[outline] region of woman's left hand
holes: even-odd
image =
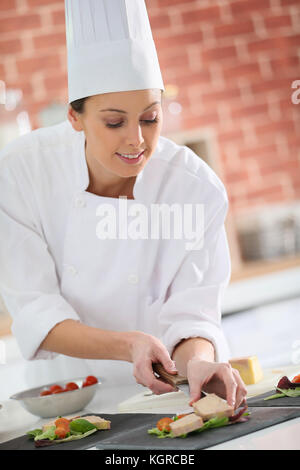
[[[201,391],[209,393],[213,393],[227,400],[228,404],[236,409],[239,407],[246,398],[247,392],[245,385],[240,376],[239,372],[228,363],[222,363],[210,362],[195,358],[188,361],[187,366],[187,374],[190,390],[190,405],[201,398]]]

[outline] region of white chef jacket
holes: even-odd
[[[113,204],[117,209],[119,199],[103,197],[87,192],[89,177],[85,154],[85,136],[83,131],[76,132],[67,119],[60,124],[35,130],[9,143],[0,153],[0,234],[0,292],[13,319],[12,328],[22,354],[27,359],[54,359],[58,354],[39,349],[40,344],[55,325],[67,319],[77,320],[85,324],[103,329],[118,331],[139,330],[159,337],[171,354],[176,344],[184,338],[203,337],[211,341],[215,348],[217,361],[228,361],[228,346],[221,327],[221,301],[231,273],[230,256],[224,225],[228,207],[228,199],[224,185],[211,168],[190,149],[160,135],[155,152],[137,177],[133,190],[134,200],[126,200],[129,206],[138,202],[148,206],[154,203],[204,204],[204,244],[200,250],[186,250],[186,240],[112,239],[102,240],[96,236],[97,210],[101,204]]]

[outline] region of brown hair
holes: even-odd
[[[88,97],[84,97],[84,98],[79,99],[72,102],[70,104],[74,111],[75,111],[81,114],[84,112],[84,104],[87,98]]]
[[[70,104],[74,111],[75,111],[81,114],[84,113],[84,106],[85,102],[88,98],[89,97],[85,97],[80,99],[72,101]],[[161,90],[161,97],[163,97],[163,90]]]

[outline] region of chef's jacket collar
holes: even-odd
[[[88,167],[86,159],[85,150],[85,142],[86,140],[84,131],[80,131],[76,133],[79,134],[79,143],[76,142],[77,147],[79,152],[79,164],[78,187],[78,191],[86,191],[89,185],[89,174]],[[145,167],[138,173],[133,189],[133,195],[135,200],[141,200],[141,196],[140,187],[142,183],[144,177],[144,173]]]

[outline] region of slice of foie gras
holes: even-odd
[[[180,436],[180,435],[188,433],[198,429],[202,427],[204,423],[201,417],[196,415],[195,413],[191,413],[186,416],[175,421],[171,423],[170,422],[170,427],[174,436]]]
[[[234,408],[228,405],[226,401],[216,395],[217,394],[211,393],[213,394],[208,394],[203,398],[192,404],[196,414],[200,416],[205,421],[206,421],[214,417],[221,417],[225,416],[229,417],[234,414]]]

